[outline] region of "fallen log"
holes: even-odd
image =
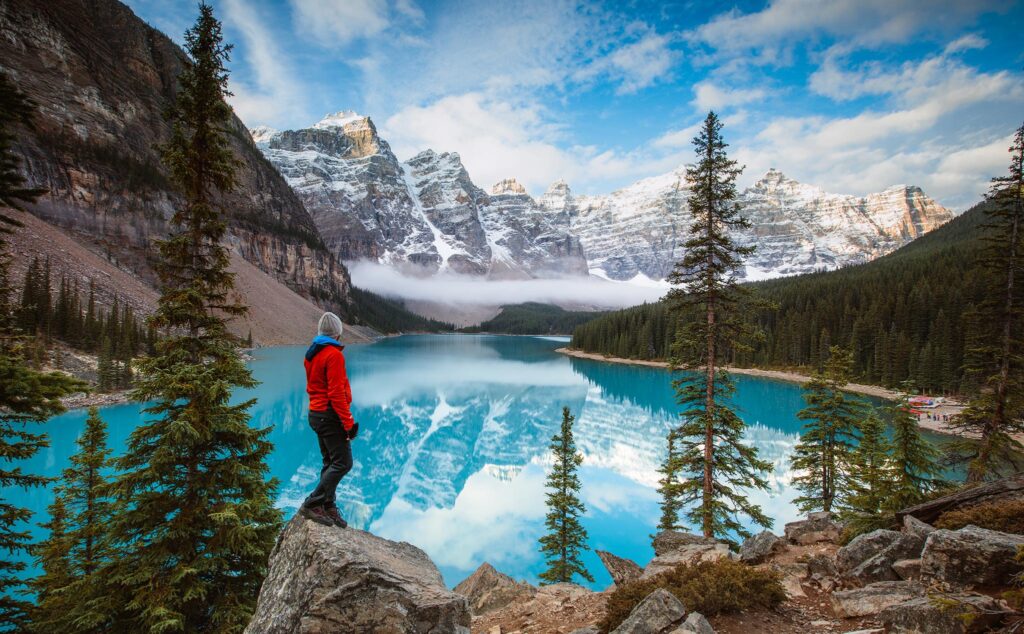
[[[897,516],[901,524],[904,517],[909,515],[932,525],[943,513],[954,510],[960,510],[991,502],[1008,502],[1018,500],[1024,500],[1024,473],[958,491],[954,493],[898,511]]]

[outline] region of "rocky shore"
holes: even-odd
[[[598,592],[571,583],[536,587],[503,574],[486,563],[452,590],[446,588],[437,569],[423,551],[407,543],[393,542],[359,530],[327,528],[296,517],[287,525],[271,557],[269,574],[261,590],[255,617],[246,630],[247,634],[354,632],[404,632],[428,634],[600,634],[607,603],[616,588],[651,582],[680,565],[727,560],[776,572],[788,597],[778,608],[706,616],[689,608],[666,588],[657,587],[643,598],[611,634],[786,634],[802,632],[844,633],[963,634],[986,631],[1020,617],[1000,597],[1022,570],[1014,557],[1024,544],[1024,536],[968,526],[955,530],[938,529],[905,512],[899,530],[882,529],[863,534],[841,547],[838,542],[843,526],[829,513],[811,513],[806,519],[785,525],[782,536],[765,531],[746,540],[736,552],[722,542],[675,531],[660,532],[654,539],[655,557],[645,566],[603,551],[598,553],[615,584]],[[1020,486],[994,488],[998,495],[1019,496]],[[962,495],[954,504],[971,504]]]

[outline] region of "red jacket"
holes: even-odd
[[[350,386],[346,372],[342,346],[329,344],[314,344],[306,353],[304,363],[307,381],[307,391],[310,402],[310,410],[316,412],[334,412],[340,420],[345,430],[350,430],[354,423],[350,408],[352,399]]]

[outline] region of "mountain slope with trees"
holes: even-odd
[[[765,334],[749,351],[730,350],[725,360],[731,365],[783,368],[813,371],[819,368],[830,345],[839,345],[853,351],[853,380],[894,387],[909,379],[918,389],[939,393],[957,393],[970,390],[972,379],[963,373],[966,345],[976,334],[976,313],[985,291],[979,264],[985,220],[984,203],[891,254],[869,263],[837,270],[750,284],[761,297],[777,305],[777,310],[755,310],[750,318]],[[650,360],[667,358],[676,327],[664,301],[617,311],[576,328],[570,347],[621,357]]]

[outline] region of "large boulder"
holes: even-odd
[[[850,618],[867,616],[877,614],[887,607],[898,604],[924,595],[924,590],[920,585],[906,581],[884,581],[871,584],[864,587],[834,592],[831,596],[831,602],[835,615],[841,618]]]
[[[685,622],[686,609],[680,600],[667,590],[660,588],[652,592],[636,606],[630,614],[616,629],[612,630],[612,634],[669,634]]]
[[[862,585],[880,581],[896,581],[900,579],[899,575],[892,569],[892,565],[898,560],[915,558],[920,554],[924,543],[920,537],[889,530],[880,529],[859,536],[836,552],[836,565],[841,576],[845,581],[858,585]]]
[[[778,552],[780,552],[786,548],[785,541],[769,531],[764,531],[756,535],[752,536],[745,540],[740,549],[739,556],[740,560],[746,563],[753,564],[757,564],[762,563]]]
[[[471,617],[466,599],[446,589],[439,571],[423,551],[407,543],[390,541],[362,531],[323,526],[297,516],[287,525],[271,555],[268,575],[261,589],[253,619],[245,630],[246,634],[323,634],[339,632],[366,632],[435,634],[468,633]]]
[[[1015,560],[1018,549],[1024,545],[1024,536],[985,529],[970,525],[955,531],[939,529],[929,535],[921,556],[921,577],[923,581],[938,581],[956,585],[986,586],[990,585],[1001,586],[1009,585],[1013,576],[1021,571],[1021,567]]]
[[[712,541],[681,546],[675,550],[657,556],[647,564],[640,579],[648,579],[669,571],[681,565],[697,563],[705,561],[715,561],[726,558],[735,558],[735,555],[725,543]]]
[[[877,617],[889,634],[972,634],[976,632],[984,632],[997,625],[1003,619],[1002,608],[998,602],[990,597],[978,594],[945,594],[942,604],[928,597],[917,598],[885,608]],[[975,616],[967,621],[959,617],[965,612],[971,612]]]
[[[806,545],[826,541],[837,541],[842,531],[842,525],[834,521],[831,512],[822,511],[809,513],[807,519],[786,524],[784,528],[784,534],[787,541],[794,544]]]
[[[679,549],[686,546],[714,544],[719,543],[715,539],[689,533],[671,530],[666,530],[658,533],[653,539],[652,544],[656,557]]]
[[[903,533],[919,537],[924,541],[930,534],[936,530],[934,527],[910,515],[904,516],[902,531]]]
[[[485,562],[472,574],[454,588],[454,592],[467,598],[471,610],[474,615],[481,615],[501,608],[513,601],[532,597],[536,592],[536,588],[528,584],[519,582],[493,568],[490,564]]]
[[[612,578],[615,585],[620,586],[631,581],[638,580],[644,571],[640,566],[630,559],[622,558],[603,550],[597,550],[595,551]]]

